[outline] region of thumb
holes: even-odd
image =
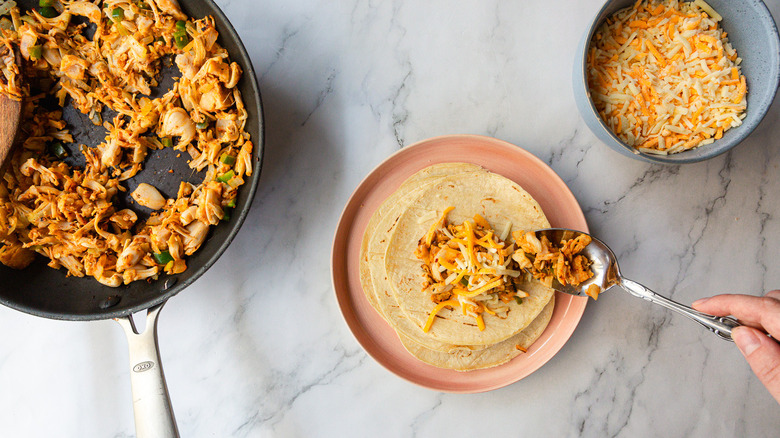
[[[774,398],[780,403],[780,345],[774,340],[763,333],[751,327],[744,326],[735,328],[732,332],[732,336],[736,344],[748,362],[752,370]]]

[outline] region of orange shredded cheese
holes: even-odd
[[[663,155],[676,153],[710,143],[719,138],[729,129],[740,125],[745,116],[748,87],[740,68],[741,60],[718,25],[722,17],[702,0],[687,2],[676,0],[661,2],[654,0],[640,0],[632,7],[621,10],[609,17],[594,35],[587,58],[589,87],[595,106],[605,124],[622,140],[642,152]]]
[[[516,302],[520,306],[522,298],[530,296],[527,292],[520,290],[515,283],[523,273],[511,256],[515,251],[515,243],[511,244],[498,237],[488,221],[478,214],[458,225],[447,223],[447,215],[453,208],[449,206],[420,240],[414,255],[423,262],[422,269],[426,275],[422,291],[428,294],[435,305],[429,314],[423,329],[427,333],[443,308],[460,306],[463,315],[473,317],[479,330],[485,330],[486,324],[483,314],[504,318],[510,308],[509,304]],[[509,234],[512,224],[506,224],[503,234]]]
[[[434,309],[430,313],[425,325],[422,330],[427,333],[430,329],[432,325],[437,314],[445,307],[457,307],[460,303],[456,300],[449,300],[440,303],[436,305]]]
[[[477,325],[478,323],[478,328],[480,331],[484,331],[486,326],[485,325],[484,320],[481,314],[478,314],[476,317]]]
[[[426,245],[430,245],[434,236],[435,230],[441,226],[441,225],[446,219],[447,214],[455,208],[453,207],[449,207],[445,209],[442,215],[438,221],[434,223],[426,234],[424,238]]]

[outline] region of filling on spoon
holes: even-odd
[[[577,286],[594,276],[590,268],[592,262],[585,256],[579,253],[591,242],[590,236],[582,234],[572,239],[565,239],[555,245],[545,236],[537,238],[534,231],[520,231],[511,233],[518,247],[512,256],[521,268],[531,273],[533,277],[550,288],[554,279],[564,286],[568,285]],[[596,300],[602,289],[595,284],[591,284],[586,290],[586,294]]]

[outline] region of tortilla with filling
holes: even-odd
[[[419,240],[438,219],[447,207],[455,206],[448,216],[448,222],[458,224],[470,219],[477,213],[484,217],[498,234],[510,223],[510,231],[548,228],[549,224],[537,202],[517,184],[506,178],[493,173],[483,171],[458,174],[447,176],[425,187],[412,205],[407,206],[399,216],[390,236],[385,257],[385,267],[390,285],[390,291],[395,297],[398,305],[408,319],[422,331],[434,305],[427,293],[421,291],[425,277],[420,260],[415,259],[414,252]],[[460,309],[446,309],[439,312],[433,325],[425,337],[447,344],[458,345],[491,345],[503,341],[521,331],[531,323],[551,299],[553,292],[550,288],[533,287],[526,290],[530,295],[522,300],[522,305],[513,301],[504,305],[509,309],[503,317],[484,314],[485,330],[479,331],[473,317],[462,314]]]
[[[553,297],[534,320],[521,332],[503,341],[480,350],[476,350],[465,347],[454,347],[448,352],[439,351],[426,348],[403,335],[400,336],[403,345],[412,355],[424,362],[437,367],[462,371],[468,371],[493,367],[503,364],[523,353],[541,336],[550,321],[554,308],[555,299]]]
[[[415,342],[426,348],[439,351],[449,351],[454,347],[481,349],[486,346],[457,346],[437,341],[425,335],[421,329],[408,320],[398,305],[387,277],[384,260],[389,238],[401,213],[416,200],[425,189],[446,176],[471,172],[486,172],[482,168],[476,165],[464,163],[442,163],[421,170],[405,181],[377,210],[370,219],[361,245],[360,268],[361,285],[369,302],[386,321],[401,335],[406,335],[409,340]]]

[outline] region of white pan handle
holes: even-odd
[[[160,356],[158,351],[157,328],[157,317],[164,303],[151,308],[147,312],[146,327],[143,333],[138,333],[131,316],[115,319],[124,330],[128,340],[131,384],[136,432],[137,438],[175,438],[179,436],[163,372]]]

